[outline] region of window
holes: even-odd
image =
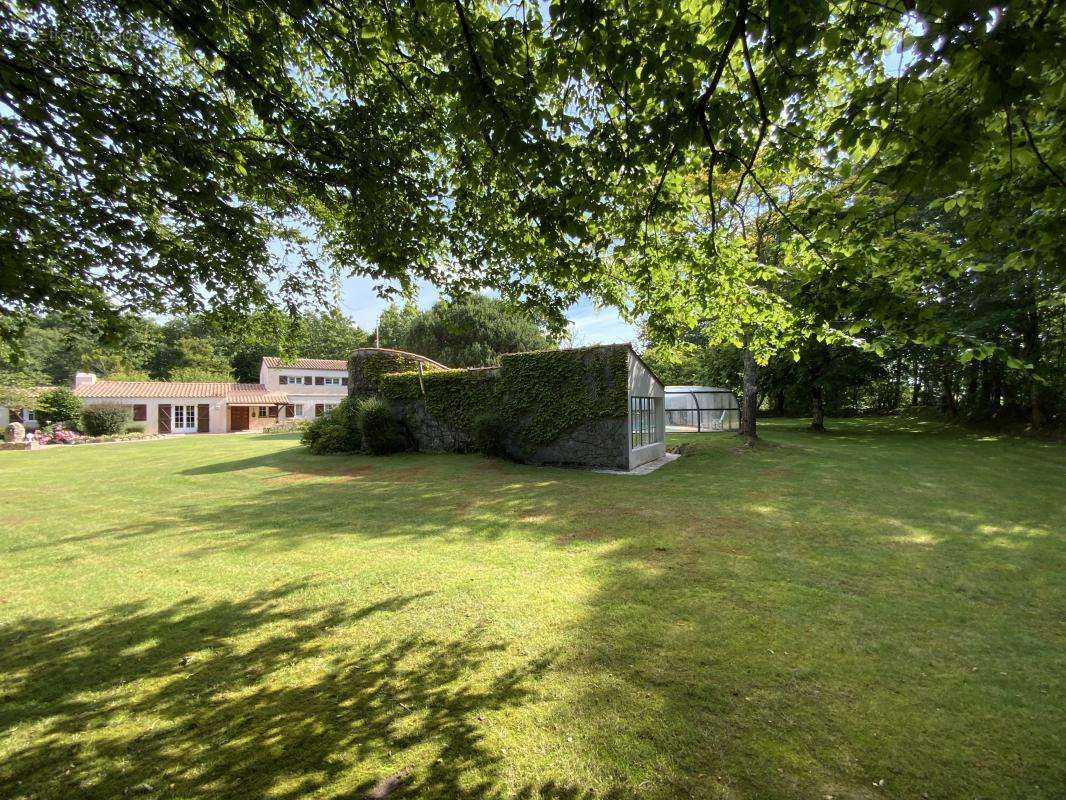
[[[268,411],[267,406],[262,406],[262,405],[258,407],[258,417],[268,417]]]
[[[172,411],[172,421],[171,428],[172,432],[191,432],[196,430],[196,405],[174,405]]]
[[[22,416],[24,422],[31,422],[36,421],[35,411],[31,409],[23,409]]]
[[[631,449],[632,449],[663,441],[663,433],[659,428],[660,413],[662,398],[633,396],[631,400]]]
[[[298,417],[303,417],[303,404],[296,404],[291,407],[293,410],[293,416]]]
[[[328,414],[336,408],[337,408],[338,404],[334,404],[326,403],[324,406],[324,413]]]
[[[326,377],[322,380],[324,385],[334,386],[338,386],[342,385],[342,379],[338,377]]]

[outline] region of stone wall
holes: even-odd
[[[582,465],[624,470],[629,469],[627,418],[591,420],[564,434],[547,446],[542,446],[521,460],[535,464]]]

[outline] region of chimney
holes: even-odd
[[[96,374],[91,373],[81,372],[77,372],[74,377],[74,386],[75,388],[82,385],[93,385],[97,380]]]

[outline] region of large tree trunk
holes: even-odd
[[[812,407],[812,422],[810,428],[812,431],[821,432],[825,432],[824,419],[824,405],[822,388],[817,385],[812,385],[811,389]]]
[[[1026,355],[1032,367],[1029,377],[1030,422],[1034,428],[1041,428],[1046,421],[1042,400],[1042,387],[1039,381],[1042,357],[1040,335],[1040,323],[1035,275],[1030,282],[1027,294],[1027,304],[1022,335]]]
[[[919,405],[920,399],[920,392],[921,382],[920,380],[921,368],[916,356],[913,373],[913,379],[911,401],[911,406],[915,407]]]
[[[751,443],[757,439],[756,420],[756,415],[758,404],[758,374],[757,365],[750,349],[746,345],[743,351],[743,395],[739,435],[746,437]]]
[[[950,419],[958,417],[958,407],[955,392],[955,369],[949,354],[945,353],[942,360],[942,385],[941,408],[943,414]]]

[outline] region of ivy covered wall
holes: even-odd
[[[395,371],[380,375],[377,381],[380,393],[398,408],[406,424],[417,431],[422,429],[447,430],[443,439],[460,449],[472,439],[474,423],[483,415],[491,414],[503,419],[509,432],[510,449],[515,457],[526,458],[541,448],[557,443],[566,434],[604,420],[620,421],[623,429],[628,416],[628,388],[629,346],[619,345],[552,351],[539,351],[502,356],[500,367],[427,372]],[[626,439],[614,432],[613,424],[610,436],[620,439],[618,450],[625,453]]]
[[[383,348],[361,348],[353,351],[348,358],[349,384],[349,395],[354,398],[379,394],[381,381],[385,375],[416,370],[421,363],[424,372],[440,371],[448,369],[444,365],[420,355],[403,351]]]

